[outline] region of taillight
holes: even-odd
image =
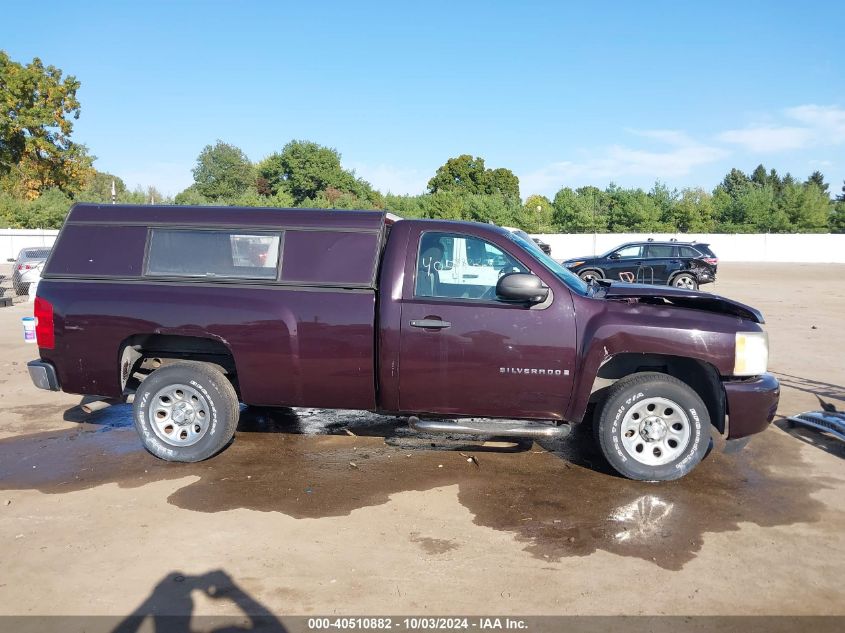
[[[704,261],[711,265],[715,265],[714,266],[718,264],[718,258],[704,258]]]
[[[55,345],[54,323],[53,308],[52,304],[40,297],[36,296],[34,304],[34,315],[36,319],[36,337],[38,346],[47,349],[54,349]]]

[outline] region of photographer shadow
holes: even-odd
[[[215,570],[198,576],[185,575],[179,572],[172,572],[162,579],[143,602],[114,628],[111,633],[136,633],[150,629],[143,625],[151,619],[155,633],[193,633],[198,630],[209,633],[238,633],[242,632],[287,633],[287,629],[266,607],[241,589],[224,570]],[[201,616],[193,617],[194,599],[192,595],[193,591],[200,591],[213,600],[228,601],[235,604],[242,612],[236,616]],[[200,628],[191,628],[192,616],[195,624],[200,623]]]

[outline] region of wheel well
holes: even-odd
[[[686,274],[692,277],[698,282],[698,276],[693,270],[689,269],[679,270],[674,272],[669,276],[668,283],[671,283],[673,279],[674,279],[680,275]]]
[[[177,335],[149,334],[137,334],[124,339],[120,351],[120,362],[121,382],[125,392],[133,392],[144,378],[160,366],[181,362],[199,362],[218,367],[230,379],[239,395],[236,366],[231,350],[221,341],[209,338]]]
[[[578,272],[579,275],[587,271],[599,273],[600,277],[605,279],[605,274],[602,269],[594,266],[587,266]]]
[[[619,379],[635,373],[646,372],[658,372],[667,374],[679,379],[692,388],[702,399],[707,409],[713,426],[721,433],[725,433],[725,399],[717,369],[705,362],[690,358],[663,354],[621,353],[613,356],[600,367],[593,384],[591,402],[600,400],[606,388]]]

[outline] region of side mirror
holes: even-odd
[[[617,253],[613,253],[608,257],[611,259],[615,260],[620,258],[620,255]]]
[[[498,297],[506,301],[540,303],[548,297],[549,289],[539,278],[532,274],[526,273],[509,273],[502,276],[498,281],[496,288],[496,293]]]

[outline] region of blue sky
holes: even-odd
[[[345,164],[383,190],[416,194],[445,159],[465,152],[484,157],[489,167],[509,167],[520,177],[522,194],[552,194],[563,185],[617,184],[648,188],[658,178],[672,186],[714,186],[732,165],[750,171],[760,162],[803,178],[819,168],[837,193],[845,176],[845,58],[841,41],[845,2],[726,2],[381,2],[48,2],[3,0],[0,4],[0,46],[19,62],[38,56],[81,79],[82,114],[74,135],[98,157],[96,168],[118,174],[130,185],[154,185],[172,195],[191,183],[191,169],[201,148],[219,138],[239,146],[255,161],[277,150],[292,138],[313,140],[339,149]]]

